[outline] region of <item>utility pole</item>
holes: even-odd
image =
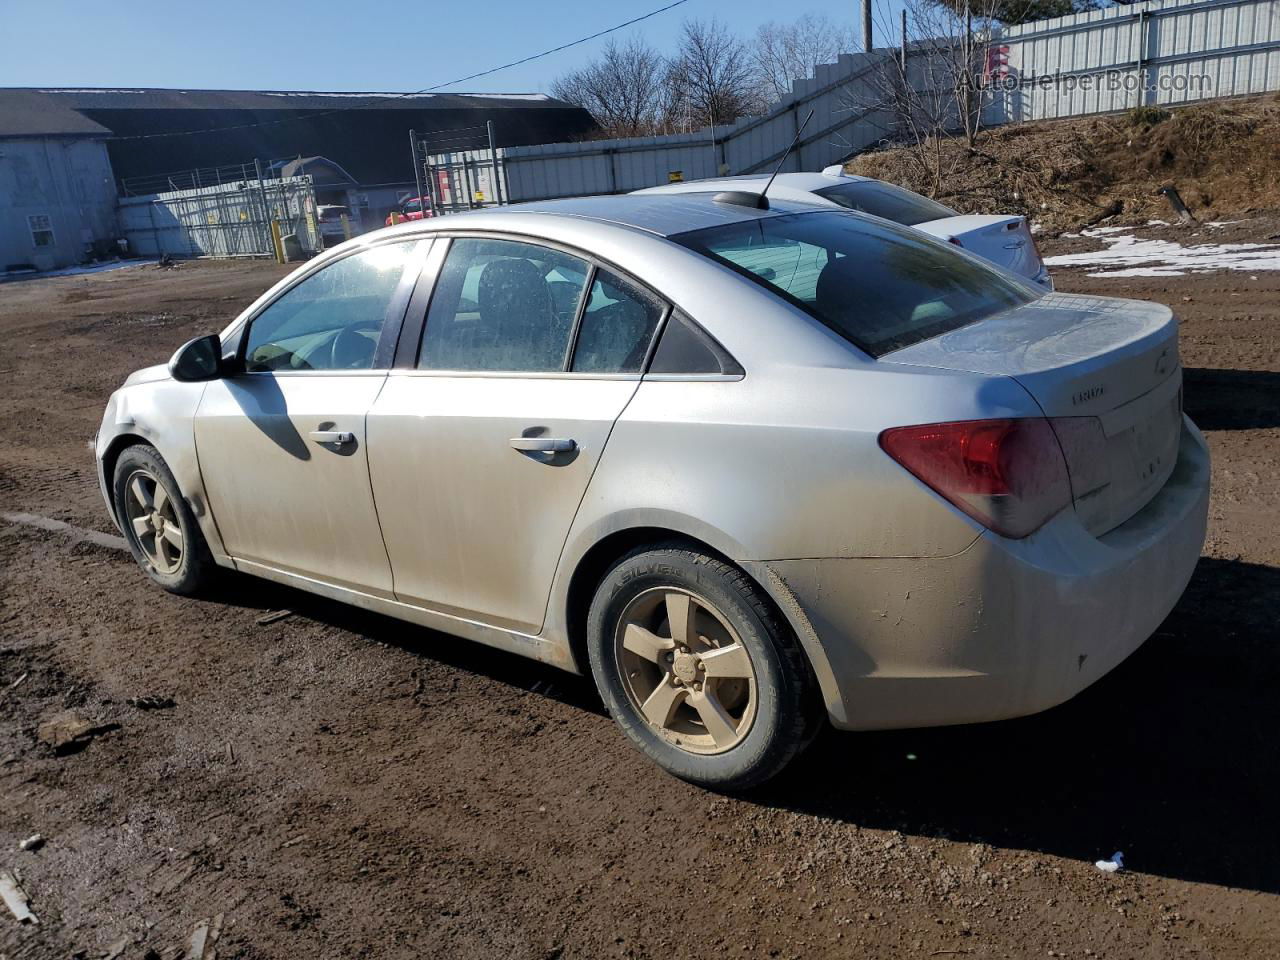
[[[493,120],[487,120],[486,126],[493,177],[493,185],[494,199],[498,205],[503,205],[502,172],[499,165]]]
[[[873,40],[872,13],[871,0],[861,0],[863,40],[863,44],[864,52],[870,53],[873,47]]]
[[[422,183],[422,165],[419,161],[418,148],[418,140],[415,130],[411,129],[409,133],[411,153],[415,176],[415,184],[419,209],[425,218],[425,212]]]
[[[901,11],[901,72],[905,78],[907,69],[907,43],[908,45],[907,33],[908,25],[906,8]]]

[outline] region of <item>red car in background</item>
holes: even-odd
[[[400,220],[416,220],[433,217],[433,213],[430,207],[430,201],[421,197],[412,197],[402,203],[399,212]],[[394,212],[389,213],[384,222],[387,227],[394,223],[393,216]]]

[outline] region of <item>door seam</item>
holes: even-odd
[[[372,410],[376,405],[390,378],[390,374],[388,370],[377,392],[363,414],[364,456],[366,467],[366,475],[369,487],[370,497],[379,531],[379,539],[383,546],[390,576],[390,593],[392,598],[400,603],[396,587],[396,573],[385,540],[385,534],[377,501],[375,487],[372,481],[372,469],[369,448],[370,444],[369,419]]]
[[[557,560],[544,605],[543,615],[536,635],[541,639],[546,629],[551,598],[555,591],[555,586],[558,582],[562,563],[569,538],[576,522],[577,516],[588,493],[595,474],[601,466],[608,442],[616,425],[634,400],[644,380],[635,382],[635,388],[619,412],[612,420],[602,443],[601,451],[595,462],[569,524],[566,527]]]

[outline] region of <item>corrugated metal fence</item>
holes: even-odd
[[[275,251],[271,223],[279,221],[281,234],[294,236],[302,254],[319,252],[321,245],[315,218],[316,205],[310,176],[279,179],[250,179],[207,187],[175,190],[141,196],[120,196],[118,210],[120,226],[134,253],[144,256],[171,255],[177,257],[272,257]]]
[[[1145,104],[1170,104],[1280,90],[1280,0],[1155,0],[1002,29],[988,41],[998,85],[989,90],[982,117],[988,125],[1122,110]],[[810,108],[815,114],[784,170],[817,170],[893,136],[895,121],[877,77],[887,57],[898,55],[894,49],[842,55],[836,63],[819,66],[812,77],[794,81],[791,97],[762,117],[744,118],[730,126],[677,135],[515,147],[499,150],[510,202],[589,194],[625,192],[678,179],[698,179],[722,174],[749,174],[774,167]],[[923,76],[919,63],[909,70],[909,76]],[[475,162],[487,162],[488,154],[475,151]],[[917,58],[927,55],[918,46],[908,54]],[[468,155],[453,154],[452,162],[462,162]]]

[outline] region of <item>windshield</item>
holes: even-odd
[[[670,238],[737,271],[798,306],[872,356],[876,357],[1037,299],[1043,292],[921,233],[844,212],[833,211],[774,216],[708,228]]]
[[[956,216],[957,212],[924,196],[894,185],[878,181],[855,181],[813,191],[818,195],[846,208],[880,217],[910,226],[934,220]]]

